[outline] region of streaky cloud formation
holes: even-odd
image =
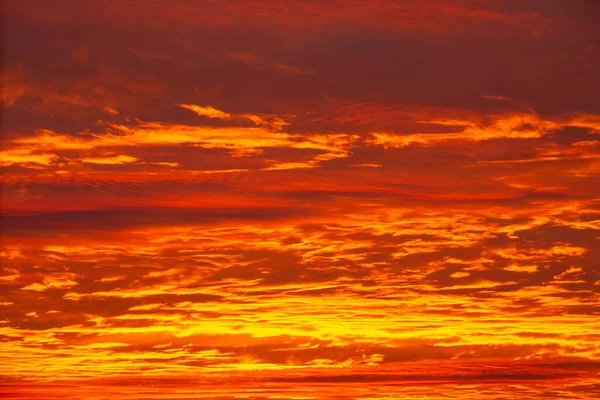
[[[335,1],[168,1],[6,0],[3,19],[1,191],[0,296],[0,397],[19,399],[204,399],[442,399],[597,399],[600,395],[600,105],[599,7],[592,1],[527,0]]]

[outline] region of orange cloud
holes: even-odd
[[[594,6],[548,2],[427,1],[225,2],[102,0],[97,8],[77,1],[41,2],[7,0],[4,90],[0,256],[0,397],[35,398],[319,398],[510,398],[596,398],[600,365],[600,274],[600,208],[598,200],[600,150],[597,92]]]
[[[418,133],[402,135],[390,133],[372,133],[372,138],[367,142],[372,145],[381,145],[386,148],[393,147],[405,147],[414,144],[428,146],[451,141],[470,141],[474,142],[497,139],[535,139],[564,126],[556,122],[540,120],[536,115],[526,115],[503,116],[497,117],[490,125],[483,125],[466,120],[428,120],[418,121],[418,123],[446,126],[464,127],[462,131],[454,133],[440,133],[430,134]]]
[[[180,104],[179,106],[186,109],[190,110],[194,112],[200,116],[205,116],[209,118],[222,119],[226,120],[231,118],[231,114],[218,110],[210,106],[205,107],[191,104]]]
[[[93,157],[83,158],[81,161],[85,163],[98,164],[122,164],[134,162],[138,161],[137,157],[133,157],[125,155],[115,155],[117,156],[101,157]]]

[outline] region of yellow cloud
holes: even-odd
[[[205,116],[209,118],[218,119],[222,119],[226,120],[231,118],[231,114],[225,112],[214,108],[211,106],[200,106],[192,104],[177,104],[181,107],[189,110],[194,112],[200,116]]]
[[[90,157],[81,159],[81,161],[85,163],[110,165],[113,164],[123,164],[130,163],[138,161],[138,158],[125,155],[115,155],[117,156],[103,157]]]

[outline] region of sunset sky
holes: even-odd
[[[0,325],[0,395],[16,399],[151,399],[401,399],[528,399],[549,398],[592,399],[600,398],[600,23],[599,0],[230,0],[4,0],[2,20],[2,89]]]

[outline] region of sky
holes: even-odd
[[[325,399],[552,398],[591,399],[600,397],[600,38],[600,2],[589,0],[230,0],[4,0],[2,16],[2,90],[0,324],[0,393],[15,398],[82,399],[177,398]]]

